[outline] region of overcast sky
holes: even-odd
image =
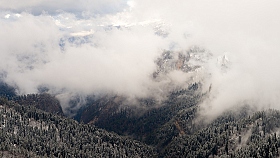
[[[212,58],[203,64],[203,72],[199,73],[206,90],[212,83],[212,90],[208,99],[201,105],[202,109],[206,109],[208,115],[216,115],[227,109],[246,103],[262,108],[274,107],[280,109],[278,104],[280,96],[280,67],[279,63],[280,55],[279,49],[280,31],[280,2],[275,0],[268,1],[254,0],[243,1],[215,0],[211,1],[195,0],[162,1],[158,0],[151,1],[145,0],[96,0],[92,1],[86,0],[62,0],[58,1],[34,0],[2,0],[0,4],[0,56],[0,71],[5,81],[11,85],[18,86],[18,94],[36,93],[38,86],[48,86],[54,94],[60,92],[87,94],[112,92],[123,95],[136,96],[148,96],[162,88],[162,83],[156,83],[150,79],[156,68],[154,61],[164,49],[171,50],[186,50],[195,45],[205,49],[213,54]],[[228,69],[222,70],[217,60],[225,54],[228,61]],[[83,44],[77,44],[80,40],[71,43],[68,39],[73,36],[83,40],[84,35],[88,35]],[[168,37],[162,37],[155,34],[155,28],[159,28],[168,33]],[[171,73],[169,78],[180,78],[179,74]],[[118,30],[117,26],[123,28]]]

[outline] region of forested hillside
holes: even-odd
[[[157,157],[157,153],[152,147],[131,139],[119,136],[119,135],[102,130],[90,125],[84,124],[80,124],[73,120],[64,117],[41,111],[33,106],[23,106],[3,98],[0,99],[0,121],[1,125],[0,136],[0,154],[3,156],[13,155],[19,157]]]
[[[220,157],[278,157],[279,155],[280,139],[279,135],[280,119],[280,112],[276,110],[269,110],[265,111],[257,112],[251,116],[245,116],[242,118],[238,118],[233,114],[229,112],[212,123],[201,129],[196,131],[192,134],[183,134],[179,136],[174,138],[169,145],[165,148],[161,154],[164,157],[206,157],[218,155]]]
[[[177,129],[174,125],[176,122],[183,126],[190,131],[195,130],[189,125],[194,118],[197,110],[197,104],[203,96],[197,93],[197,84],[195,84],[186,89],[171,92],[166,101],[160,103],[153,99],[142,99],[138,101],[138,106],[123,105],[121,98],[115,97],[105,97],[94,100],[95,99],[88,99],[87,105],[81,109],[75,117],[75,119],[81,122],[92,124],[104,129],[115,132],[122,135],[127,135],[146,143],[155,145],[166,144],[172,137],[178,133]]]
[[[219,0],[215,1],[183,0],[170,1],[166,0],[58,0],[0,0],[0,153],[0,158],[24,157],[29,158],[37,157],[84,158],[92,157],[101,158],[212,158],[216,157],[225,158],[280,158],[280,108],[279,104],[280,88],[280,52],[280,1],[246,1],[242,0],[228,1]]]
[[[54,114],[63,115],[64,115],[62,109],[62,108],[58,99],[57,99],[53,96],[47,93],[42,93],[40,94],[32,94],[17,96],[13,97],[12,100],[21,105],[28,105],[33,106],[44,111],[49,112]]]
[[[200,85],[196,83],[191,85],[186,89],[176,90],[170,93],[165,101],[159,102],[152,98],[138,99],[138,106],[128,106],[125,102],[125,98],[118,96],[106,96],[97,98],[91,97],[87,97],[87,105],[80,109],[74,119],[66,118],[63,114],[61,107],[57,99],[53,96],[46,93],[38,94],[32,94],[21,96],[7,96],[0,98],[0,117],[1,129],[0,133],[1,145],[0,143],[1,156],[32,157],[151,157],[213,157],[217,156],[222,157],[279,157],[280,137],[279,138],[280,120],[280,112],[276,110],[258,111],[253,112],[251,108],[246,106],[238,110],[226,112],[210,123],[198,118],[199,103],[208,93],[202,94],[199,91]],[[7,86],[2,89],[7,92]]]
[[[115,97],[108,97],[93,101],[78,113],[79,121],[95,125],[102,128],[116,132],[121,135],[125,135],[153,146],[158,150],[159,157],[211,157],[215,156],[226,157],[279,157],[278,151],[280,146],[279,128],[280,126],[280,112],[276,110],[260,111],[254,111],[248,106],[232,111],[228,111],[211,122],[206,123],[203,119],[199,120],[198,112],[199,108],[198,104],[200,100],[208,94],[201,94],[197,93],[197,86],[199,85],[194,84],[187,89],[175,91],[171,93],[166,101],[162,103],[163,105],[157,108],[151,108],[145,111],[137,111],[137,108],[121,107],[117,106],[119,102],[114,102]],[[148,98],[147,100],[141,100],[139,103],[146,107],[153,107],[158,103]],[[91,113],[95,115],[88,115]]]
[[[149,114],[145,114],[147,121],[143,117],[132,117],[136,124],[138,118],[139,123],[133,126],[130,124],[133,130],[127,136],[141,140],[142,142],[138,141],[99,129],[92,124],[82,124],[68,118],[54,114],[42,111],[33,106],[21,105],[13,101],[9,101],[4,98],[0,98],[0,120],[1,124],[0,143],[1,156],[32,157],[212,157],[216,156],[223,157],[278,157],[280,144],[279,130],[280,126],[280,111],[275,110],[271,110],[256,112],[252,114],[246,112],[246,108],[241,112],[227,112],[209,124],[202,124],[195,123],[196,105],[190,106],[184,106],[181,110],[179,105],[167,110],[164,108],[150,111]],[[164,121],[157,116],[163,115],[165,110],[171,112]],[[113,126],[123,128],[119,122]],[[137,127],[139,127],[140,132],[135,132]],[[139,124],[143,125],[142,130]],[[150,119],[154,118],[154,123]],[[122,132],[121,129],[116,131]],[[175,113],[170,111],[178,111]],[[132,119],[127,118],[128,121]],[[154,124],[159,123],[159,125]]]

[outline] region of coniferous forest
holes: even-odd
[[[139,100],[139,104],[148,108],[144,110],[124,106],[120,107],[122,100],[115,96],[108,96],[98,99],[91,97],[88,98],[87,105],[80,109],[75,116],[71,118],[64,116],[59,103],[53,96],[45,93],[20,96],[14,96],[8,97],[3,95],[0,100],[0,121],[1,129],[0,137],[1,141],[0,148],[2,157],[117,157],[227,157],[279,157],[280,138],[279,134],[280,122],[280,111],[276,110],[254,111],[245,106],[237,111],[227,111],[222,115],[210,122],[206,122],[203,119],[197,120],[198,104],[201,99],[207,95],[197,93],[196,85],[192,85],[188,89],[184,89],[170,93],[168,99],[164,101],[160,107],[153,107],[157,103],[154,99]],[[45,105],[42,109],[40,105]]]
[[[2,157],[9,155],[19,157],[156,157],[157,155],[156,149],[152,147],[126,137],[122,137],[114,133],[111,133],[87,124],[80,124],[76,121],[54,114],[45,112],[36,108],[33,106],[22,106],[14,102],[1,98],[0,114],[1,127],[0,136],[1,142],[1,146],[0,148]]]
[[[280,158],[280,108],[279,104],[280,88],[280,52],[280,1],[235,0],[233,1],[167,0],[24,0],[0,0],[0,153],[0,158],[31,158],[35,157],[68,158],[220,158]]]

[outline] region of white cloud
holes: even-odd
[[[200,74],[212,74],[205,76],[206,89],[212,83],[212,89],[209,100],[205,101],[201,106],[214,115],[245,101],[260,107],[267,106],[278,108],[280,86],[279,81],[280,77],[279,72],[280,47],[278,43],[280,36],[279,1],[239,1],[217,0],[209,2],[198,0],[161,1],[157,0],[151,1],[143,0],[125,1],[121,0],[89,1],[85,0],[75,1],[30,1],[11,1],[0,1],[0,30],[0,51],[1,58],[0,69],[7,72],[6,82],[18,85],[22,93],[31,93],[36,91],[38,85],[42,85],[86,93],[91,93],[95,91],[110,91],[115,93],[142,96],[147,95],[151,88],[159,85],[150,80],[151,73],[155,70],[154,60],[162,49],[182,50],[194,45],[205,48],[213,53],[213,59],[203,65],[206,72]],[[226,72],[220,70],[215,59],[222,56],[226,51],[231,65]],[[164,38],[154,34],[154,27],[159,27],[168,32],[168,36]],[[169,79],[183,83],[180,72],[172,72]],[[75,35],[88,34],[86,38],[81,37],[69,39],[71,35]],[[59,43],[65,46],[62,51]],[[76,40],[73,45],[69,40]],[[184,80],[189,78],[183,75]]]
[[[0,2],[0,9],[6,10],[10,10],[18,12],[24,12],[26,11],[37,15],[46,12],[52,14],[59,12],[57,11],[62,11],[75,13],[80,14],[88,14],[93,15],[90,13],[106,14],[110,13],[108,14],[115,13],[121,11],[125,8],[127,7],[127,5],[126,0],[97,0],[93,1],[87,0],[62,0],[58,1],[52,0],[23,0],[19,1],[15,0],[4,0]]]
[[[64,89],[73,92],[80,92],[86,94],[105,92],[110,92],[117,93],[121,95],[140,96],[146,96],[148,93],[148,89],[151,85],[151,75],[155,69],[154,61],[160,51],[159,50],[164,42],[162,38],[154,34],[152,28],[148,27],[136,26],[129,29],[119,29],[113,28],[109,31],[103,30],[98,30],[98,25],[93,23],[92,29],[97,29],[97,31],[87,37],[71,37],[71,32],[84,28],[84,25],[77,24],[74,29],[65,30],[65,28],[58,25],[56,19],[48,15],[35,16],[30,14],[24,13],[20,18],[12,20],[1,20],[1,29],[6,30],[1,33],[1,51],[2,61],[0,65],[0,69],[7,72],[7,76],[5,79],[8,83],[17,85],[21,93],[33,93],[37,91],[37,87],[41,85],[46,85],[50,87],[54,87],[58,90]],[[88,38],[94,42],[85,43],[80,45],[72,44],[68,42],[68,38],[78,38],[72,40],[86,40],[83,38]],[[60,39],[66,39],[63,51],[59,45]]]

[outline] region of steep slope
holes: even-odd
[[[122,99],[118,97],[105,97],[94,100],[88,100],[88,105],[79,112],[75,119],[81,122],[91,124],[109,131],[113,131],[121,135],[125,135],[155,146],[160,150],[164,147],[171,141],[172,137],[176,136],[180,134],[180,126],[186,133],[190,133],[196,129],[192,124],[192,120],[195,118],[198,104],[202,97],[197,90],[199,84],[195,84],[186,89],[172,92],[164,102],[158,102],[152,99],[140,99],[138,102],[138,106],[125,106]]]
[[[56,114],[63,115],[64,115],[62,109],[62,108],[58,100],[58,99],[55,98],[55,96],[47,93],[32,94],[22,95],[17,95],[16,92],[16,88],[13,87],[0,80],[0,96],[3,97],[7,98],[8,100],[12,100],[22,105],[30,105],[35,106],[35,107],[44,111]]]
[[[103,128],[113,131],[123,135],[129,135],[136,139],[149,144],[157,148],[160,157],[211,157],[215,156],[224,157],[279,157],[278,151],[280,146],[279,128],[280,126],[280,112],[276,110],[272,110],[255,112],[249,107],[243,107],[238,110],[226,112],[209,124],[197,120],[198,103],[202,98],[207,96],[207,94],[197,95],[192,85],[190,89],[173,92],[160,108],[154,108],[144,111],[139,115],[133,109],[122,109],[119,113],[113,112],[100,120],[96,119],[91,123]],[[147,106],[153,103],[151,100],[146,100],[145,104]],[[102,99],[97,103],[102,107]]]
[[[0,98],[0,120],[1,124],[0,137],[0,154],[8,156],[11,155],[16,155],[24,157],[40,157],[44,156],[49,157],[114,157],[156,157],[157,154],[152,147],[146,145],[140,142],[123,137],[121,137],[116,134],[87,125],[79,124],[76,121],[59,116],[44,112],[35,108],[34,106],[22,106],[10,101]]]
[[[280,119],[280,112],[276,110],[265,111],[257,112],[251,116],[246,115],[238,116],[231,112],[227,112],[212,123],[203,128],[196,131],[191,134],[183,134],[173,138],[171,142],[161,153],[161,157],[208,157],[216,155],[220,157],[279,157],[280,139],[279,135]]]
[[[99,97],[88,97],[86,101],[86,105],[80,109],[74,119],[75,119],[81,122],[93,124],[101,128],[123,135],[127,135],[150,144],[165,144],[168,142],[162,141],[162,137],[155,136],[160,129],[168,123],[173,126],[176,122],[178,128],[179,123],[175,119],[180,115],[183,117],[185,113],[184,109],[186,109],[193,119],[194,117],[197,104],[200,101],[203,94],[201,94],[201,85],[198,80],[196,80],[191,77],[188,78],[181,84],[176,85],[169,76],[174,71],[186,74],[196,71],[202,67],[197,64],[208,58],[211,54],[198,47],[193,47],[185,51],[168,51],[164,50],[160,57],[155,61],[157,68],[152,75],[152,79],[156,82],[164,81],[166,83],[159,89],[162,89],[162,94],[158,94],[164,99],[159,100],[152,96],[148,98],[137,98],[135,103],[126,102],[126,98],[118,95],[110,96],[110,95]],[[167,133],[165,139],[168,139],[173,134]],[[177,132],[177,128],[173,132]],[[191,110],[188,108],[192,107]]]
[[[11,86],[10,86],[4,82],[0,79],[0,96],[5,96],[10,98],[16,96],[15,88]]]
[[[53,96],[47,93],[43,93],[39,94],[31,94],[19,96],[14,97],[11,99],[21,105],[32,106],[33,106],[44,111],[49,112],[55,114],[64,115],[62,109],[62,108],[58,100]]]

